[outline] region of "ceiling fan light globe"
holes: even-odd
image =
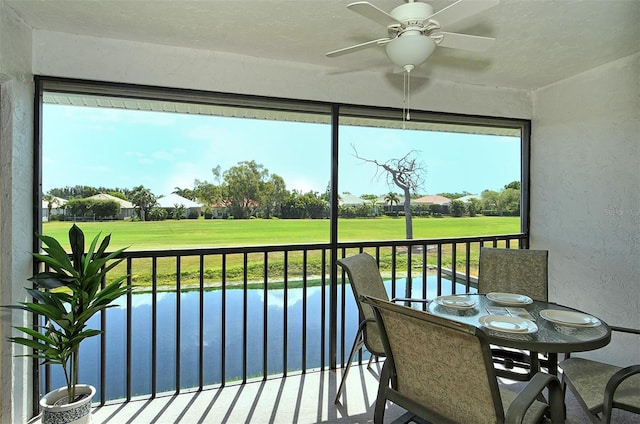
[[[404,68],[408,65],[412,65],[416,67],[425,62],[432,54],[436,47],[436,43],[429,36],[421,35],[405,35],[394,39],[385,45],[385,49],[387,56],[394,65]]]

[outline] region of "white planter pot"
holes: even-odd
[[[91,407],[92,399],[96,392],[95,387],[88,385],[76,385],[76,397],[82,395],[82,399],[70,404],[65,403],[67,396],[67,387],[57,389],[48,393],[40,400],[40,404],[42,411],[42,424],[87,424],[91,423]]]

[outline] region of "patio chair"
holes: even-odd
[[[373,357],[385,357],[384,351],[373,313],[370,307],[361,304],[359,300],[361,295],[365,295],[388,300],[388,296],[376,260],[367,253],[361,253],[356,255],[337,260],[337,264],[341,266],[346,272],[355,298],[359,313],[359,325],[334,402],[338,403],[343,390],[350,367],[354,359],[355,354],[364,347],[371,353],[368,365],[369,369]],[[392,301],[429,302],[425,299],[403,299],[397,298]]]
[[[557,377],[549,374],[536,373],[519,394],[499,387],[491,357],[491,351],[485,334],[481,329],[383,300],[364,296],[361,301],[374,309],[387,357],[383,366],[374,413],[374,423],[382,423],[387,399],[420,418],[433,423],[536,423],[548,412],[552,423],[564,423],[564,411],[562,387]],[[549,404],[536,399],[548,388]]]
[[[612,409],[616,408],[628,411],[640,415],[640,363],[625,367],[616,366],[593,360],[578,358],[569,358],[559,364],[562,371],[562,383],[573,392],[581,406],[589,417],[592,423],[610,424],[612,416]],[[640,330],[621,327],[610,326],[613,331],[640,335]]]
[[[548,301],[548,250],[520,249],[509,249],[481,247],[479,260],[478,283],[478,293],[502,292],[515,293],[525,295],[535,300]],[[542,354],[494,347],[492,351],[497,370],[498,376],[519,381],[527,381],[538,371],[541,365],[547,368],[552,364],[552,370],[556,370],[557,354]]]

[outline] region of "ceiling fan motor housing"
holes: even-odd
[[[420,2],[410,2],[401,5],[393,9],[389,14],[399,21],[406,25],[410,25],[421,24],[431,16],[433,15],[433,8],[428,4]]]

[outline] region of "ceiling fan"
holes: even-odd
[[[386,54],[393,64],[404,69],[407,73],[426,61],[434,51],[437,46],[474,51],[484,51],[491,47],[495,39],[486,37],[441,31],[444,27],[500,4],[500,0],[460,0],[435,13],[430,5],[419,1],[408,0],[408,2],[397,7],[388,13],[366,1],[360,1],[352,3],[346,6],[351,10],[387,28],[388,36],[326,53],[327,57],[335,57],[375,46],[384,46]]]

